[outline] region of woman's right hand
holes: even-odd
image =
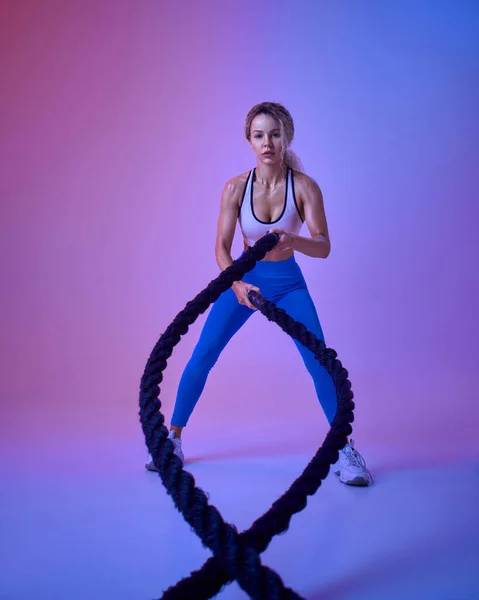
[[[260,289],[255,286],[242,281],[238,281],[233,283],[232,288],[240,304],[244,305],[253,310],[258,310],[250,301],[248,297],[248,291],[253,290],[260,293]]]

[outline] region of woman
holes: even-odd
[[[204,326],[198,342],[181,378],[171,422],[169,437],[175,446],[175,454],[183,461],[181,434],[203,390],[209,373],[227,343],[254,312],[255,308],[248,299],[248,291],[255,290],[284,310],[296,320],[301,322],[320,339],[325,340],[320,323],[301,271],[294,257],[294,251],[318,258],[327,258],[330,252],[330,243],[321,190],[315,181],[302,172],[301,162],[289,148],[294,136],[294,123],[290,114],[281,104],[265,102],[254,106],[246,116],[245,133],[257,160],[257,167],[232,179],[226,183],[222,194],[215,250],[218,265],[222,271],[232,264],[231,247],[238,219],[243,234],[245,250],[268,232],[276,232],[280,236],[278,244],[240,281],[234,283],[214,304]],[[313,379],[317,395],[329,424],[334,420],[337,404],[333,382],[326,369],[319,364],[311,351],[295,341],[306,367]],[[340,453],[334,471],[342,482],[351,485],[368,485],[372,480],[363,460],[350,441]],[[298,235],[305,220],[311,237],[303,237]],[[156,470],[151,460],[145,467],[150,470]]]

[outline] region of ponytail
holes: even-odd
[[[288,148],[284,152],[283,158],[284,164],[289,168],[302,172],[304,172],[304,168],[300,159],[295,152]]]

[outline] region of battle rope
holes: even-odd
[[[329,348],[302,324],[295,321],[282,310],[255,292],[249,292],[250,299],[264,315],[313,352],[316,358],[327,370],[334,382],[338,403],[336,415],[324,442],[303,472],[283,495],[247,530],[239,534],[235,526],[225,522],[216,507],[209,504],[206,493],[195,486],[194,476],[184,469],[179,458],[173,454],[173,443],[167,439],[168,431],[165,426],[159,396],[163,373],[174,348],[193,322],[225,291],[254,267],[278,242],[278,234],[267,234],[215,279],[180,312],[159,339],[149,357],[140,385],[140,420],[148,449],[168,494],[172,496],[175,505],[206,547],[213,551],[213,557],[207,560],[203,567],[164,592],[162,600],[206,600],[217,594],[228,583],[235,580],[254,600],[305,600],[290,588],[286,588],[278,574],[261,563],[260,555],[268,546],[273,536],[286,531],[293,515],[303,510],[307,503],[307,497],[314,494],[328,474],[331,465],[337,461],[339,450],[343,448],[352,429],[354,403],[348,373],[337,358],[336,352]]]

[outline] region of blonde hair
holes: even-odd
[[[254,106],[247,114],[245,124],[245,135],[247,140],[251,141],[251,125],[254,118],[261,114],[269,115],[279,123],[281,135],[283,141],[282,154],[281,158],[285,166],[303,172],[303,166],[299,158],[289,147],[293,140],[294,136],[294,124],[292,116],[284,106],[278,103],[268,102],[263,102]]]

